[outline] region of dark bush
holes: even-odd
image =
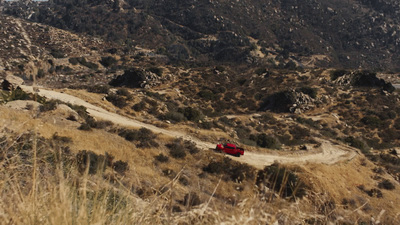
[[[140,128],[139,130],[121,129],[118,131],[118,135],[125,138],[127,141],[136,142],[137,147],[142,148],[158,147],[158,143],[155,141],[156,135],[150,130],[146,128]]]
[[[371,197],[382,198],[383,196],[383,194],[381,190],[375,188],[368,190],[365,190],[365,192]]]
[[[214,100],[216,99],[216,95],[210,90],[206,90],[208,89],[204,90],[201,90],[198,94],[202,99],[207,100],[209,101]]]
[[[119,95],[124,96],[129,98],[130,96],[131,98],[131,95],[128,89],[124,88],[121,88],[117,90],[116,94]]]
[[[105,67],[110,67],[115,64],[117,63],[117,61],[114,57],[110,56],[106,56],[108,57],[102,57],[100,61],[99,62]]]
[[[294,172],[289,169],[282,166],[278,164],[273,164],[273,165],[265,167],[264,170],[260,170],[257,175],[256,184],[259,188],[262,184],[271,189],[276,191],[282,197],[302,197],[306,195],[306,186]]]
[[[119,108],[123,108],[128,105],[128,104],[125,98],[121,96],[114,94],[110,94],[108,95],[107,95],[106,99],[114,105]]]
[[[50,53],[54,58],[65,58],[66,56],[66,55],[62,50],[56,49],[52,49]]]
[[[369,147],[367,144],[359,139],[355,138],[351,136],[350,136],[345,139],[345,142],[349,143],[350,146],[360,149],[364,154],[369,153],[370,148]]]
[[[331,71],[330,76],[332,81],[335,80],[340,77],[346,74],[347,72],[348,74],[348,71],[341,69],[337,70],[335,70]]]
[[[45,73],[43,69],[39,69],[36,76],[37,78],[41,78],[45,77]]]
[[[271,136],[265,135],[267,134],[262,133],[257,136],[256,142],[258,146],[265,148],[276,149],[280,149],[281,145],[277,139]]]
[[[88,131],[92,130],[91,126],[87,123],[85,123],[81,124],[78,128],[80,130]]]
[[[118,173],[123,175],[129,168],[129,167],[128,163],[120,160],[118,161],[117,161],[112,164],[112,168]]]
[[[310,96],[310,97],[315,98],[317,97],[318,92],[316,88],[313,88],[305,86],[306,87],[302,87],[297,90],[299,91]]]
[[[147,70],[149,71],[156,74],[156,75],[161,76],[163,75],[163,69],[159,67],[151,67]]]
[[[105,171],[106,165],[106,157],[103,155],[98,155],[91,151],[84,150],[79,152],[76,156],[78,168],[79,172],[84,173],[88,165],[88,173],[91,174],[101,173]]]
[[[39,107],[41,108],[39,108],[41,112],[44,112],[51,111],[57,108],[58,102],[57,100],[48,100],[50,101],[46,101]]]
[[[361,122],[368,126],[372,128],[378,128],[382,127],[383,123],[381,119],[375,116],[366,116],[361,119]]]
[[[196,122],[202,119],[203,118],[203,114],[197,109],[190,107],[188,107],[183,110],[183,114],[187,120],[194,121]]]
[[[71,65],[75,65],[79,64],[79,62],[78,58],[69,58],[69,63],[73,64]]]
[[[94,93],[98,93],[107,94],[109,93],[109,89],[110,89],[108,85],[95,85],[93,86],[89,86],[87,87],[87,91]]]
[[[160,162],[168,162],[169,161],[169,157],[164,155],[165,154],[160,153],[159,155],[155,156],[155,159]]]
[[[71,137],[61,136],[59,136],[56,132],[54,135],[53,133],[52,139],[55,141],[63,143],[72,143],[72,139]]]
[[[146,102],[142,100],[142,101],[133,105],[132,108],[134,110],[137,112],[139,112],[146,108]]]
[[[387,190],[391,190],[395,189],[395,185],[389,180],[385,179],[379,183],[378,186],[380,188],[386,189]]]
[[[185,121],[186,119],[186,118],[182,113],[178,112],[171,111],[163,115],[162,119],[171,121],[180,122]]]
[[[295,97],[293,92],[286,91],[282,91],[273,94],[264,99],[260,106],[259,110],[263,111],[268,110],[270,110],[274,112],[289,112],[289,108],[295,103]]]
[[[200,205],[202,203],[197,193],[193,192],[191,192],[189,193],[184,196],[183,205],[190,207]]]
[[[207,166],[203,167],[203,171],[212,174],[222,175],[226,175],[226,177],[235,182],[241,182],[247,179],[253,179],[254,177],[254,169],[250,166],[249,165],[236,162],[233,161],[229,158],[224,157],[222,160],[216,161],[211,161]]]
[[[266,68],[262,67],[257,69],[256,68],[255,72],[257,75],[261,75],[267,73],[268,71]]]
[[[174,158],[185,158],[186,156],[186,151],[185,147],[182,142],[184,142],[180,139],[176,139],[177,140],[173,140],[175,141],[171,143],[166,145],[170,150],[170,155]]]

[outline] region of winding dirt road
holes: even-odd
[[[318,148],[314,149],[316,153],[309,153],[305,151],[304,153],[292,153],[284,155],[250,152],[246,152],[244,156],[240,157],[231,157],[232,159],[246,163],[260,169],[275,162],[302,164],[309,162],[313,163],[334,164],[341,161],[350,160],[356,156],[357,152],[352,148],[344,145],[334,144],[330,141],[322,139],[317,139],[321,144]],[[71,95],[54,91],[39,88],[38,94],[49,99],[56,99],[68,103],[83,106],[87,108],[87,112],[92,116],[99,119],[107,120],[119,125],[137,128],[144,127],[154,132],[177,138],[181,138],[195,142],[198,147],[202,149],[207,150],[215,148],[215,143],[204,142],[183,132],[164,129],[113,113],[89,103],[81,99]],[[32,93],[34,92],[33,87],[21,85],[21,87],[24,91]]]

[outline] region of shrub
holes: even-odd
[[[335,70],[331,71],[330,76],[332,81],[335,80],[340,77],[346,74],[347,72],[348,74],[348,71],[341,69],[337,70]]]
[[[266,167],[262,170],[258,171],[256,182],[256,185],[260,187],[262,184],[269,188],[278,192],[278,195],[282,197],[302,197],[306,195],[306,186],[294,172],[289,169],[282,166],[278,164],[274,164]]]
[[[256,68],[255,72],[257,75],[261,75],[267,73],[268,72],[266,68],[262,67],[257,69]]]
[[[189,193],[184,196],[183,205],[190,207],[200,205],[202,203],[197,193],[193,192],[191,192]]]
[[[185,117],[187,119],[191,121],[196,121],[196,122],[202,119],[203,118],[203,114],[201,113],[202,112],[196,109],[191,107],[188,107],[183,110],[183,114]]]
[[[155,156],[155,159],[160,162],[168,162],[169,160],[168,156],[163,155],[165,154],[160,153],[159,155]]]
[[[142,101],[138,103],[133,105],[132,108],[134,110],[138,112],[139,112],[146,108],[146,104],[145,101],[142,100]]]
[[[302,87],[297,90],[299,91],[310,96],[310,97],[315,98],[317,97],[317,93],[318,93],[316,88],[307,87],[306,85],[306,87]]]
[[[345,139],[345,142],[349,143],[350,146],[360,149],[364,154],[369,153],[370,148],[369,147],[367,144],[359,139],[355,138],[351,136],[350,136]]]
[[[149,71],[156,74],[156,75],[161,76],[163,75],[163,69],[159,67],[151,67],[147,70]]]
[[[93,86],[89,86],[87,87],[87,91],[94,93],[98,93],[107,94],[109,93],[109,89],[110,89],[108,85],[95,85]]]
[[[182,144],[182,140],[180,139],[176,139],[174,142],[166,145],[170,150],[170,155],[174,158],[184,158],[186,157],[186,153],[184,145]]]
[[[178,112],[170,111],[163,115],[163,119],[177,122],[185,121],[186,119],[184,115],[182,113]]]
[[[107,95],[106,99],[114,105],[119,108],[123,108],[128,105],[128,104],[125,98],[115,94],[111,94]]]
[[[114,57],[110,56],[106,56],[108,57],[102,57],[102,58],[99,62],[105,67],[109,67],[117,63],[117,61]]]
[[[216,99],[216,95],[210,90],[201,90],[198,94],[202,99],[207,100],[209,101],[214,100]]]
[[[45,75],[45,73],[43,69],[39,69],[36,76],[38,78],[43,78]]]
[[[95,174],[99,172],[101,173],[105,171],[106,165],[106,159],[104,155],[98,155],[91,151],[84,150],[79,152],[76,156],[78,167],[79,172],[84,173],[87,168],[87,166],[89,166],[88,171],[89,174]]]
[[[78,58],[69,58],[69,63],[71,63],[73,65],[77,65],[79,63]]]
[[[385,179],[379,183],[378,186],[380,188],[386,189],[387,190],[391,190],[395,189],[395,185],[389,180]]]
[[[265,135],[267,134],[262,133],[257,136],[256,142],[258,146],[265,148],[276,149],[280,149],[281,145],[277,139],[271,136]]]
[[[112,168],[118,173],[120,174],[124,174],[129,168],[129,167],[128,163],[120,160],[118,161],[117,161],[112,164]]]
[[[220,175],[218,174],[226,175],[226,178],[228,178],[235,182],[241,182],[247,179],[253,179],[254,177],[254,169],[250,166],[249,165],[236,162],[234,162],[229,158],[224,157],[222,160],[216,161],[211,161],[207,166],[203,167],[203,171],[211,174],[215,174]]]
[[[78,128],[80,130],[88,131],[92,130],[91,126],[87,123],[85,123],[81,124]]]
[[[39,107],[41,108],[39,108],[41,112],[44,112],[51,111],[57,108],[58,101],[56,100],[48,100],[50,101],[46,101]]]
[[[56,49],[51,49],[51,50],[50,54],[55,58],[65,58],[65,54],[66,55],[62,50]]]
[[[61,136],[59,136],[56,132],[54,135],[53,133],[52,139],[55,141],[63,143],[70,143],[72,142],[72,138],[71,137]]]
[[[135,145],[140,148],[158,147],[158,143],[154,140],[156,136],[152,131],[146,128],[141,128],[138,130],[136,130],[122,129],[118,131],[118,135],[125,138],[128,141],[135,142],[139,142]]]
[[[366,116],[361,119],[361,122],[368,126],[372,128],[378,128],[382,127],[383,123],[381,119],[375,116]]]

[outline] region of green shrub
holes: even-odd
[[[276,149],[280,149],[281,147],[281,145],[279,141],[275,138],[271,136],[265,135],[267,134],[262,133],[257,136],[256,142],[258,146],[265,148]]]
[[[177,158],[184,158],[186,155],[186,151],[187,151],[191,154],[195,154],[199,152],[200,150],[197,148],[195,143],[187,140],[184,141],[183,139],[175,139],[173,142],[166,145],[170,150],[170,153],[172,157]]]
[[[383,123],[381,119],[375,116],[366,116],[361,119],[361,122],[368,126],[372,128],[378,128],[382,127]]]

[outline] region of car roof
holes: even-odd
[[[236,147],[236,145],[235,144],[227,143],[226,142],[226,146],[231,147]]]

